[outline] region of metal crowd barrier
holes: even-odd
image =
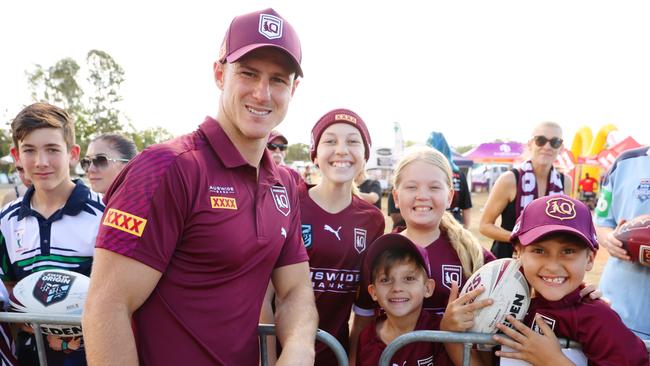
[[[339,366],[348,366],[348,356],[343,347],[334,336],[325,331],[318,329],[316,335],[316,340],[326,344],[334,353],[337,359]],[[275,335],[275,325],[261,324],[258,327],[258,332],[260,340],[260,358],[262,361],[262,366],[268,366],[268,358],[267,335]]]
[[[395,338],[385,349],[380,356],[379,366],[390,366],[391,359],[400,348],[408,344],[416,342],[440,342],[463,343],[464,347],[463,360],[463,366],[470,366],[470,351],[473,344],[487,344],[494,345],[498,344],[492,338],[492,334],[480,333],[461,333],[442,331],[414,331]],[[581,348],[579,343],[569,340],[560,338],[559,341],[562,348]],[[650,341],[644,341],[647,350],[650,354]]]
[[[398,337],[389,344],[383,352],[380,358],[379,366],[390,366],[390,361],[397,350],[408,344],[416,342],[447,342],[464,343],[463,366],[470,365],[470,351],[473,344],[485,344],[496,345],[491,334],[479,333],[461,333],[442,331],[414,331]],[[0,322],[17,323],[50,324],[73,325],[81,325],[81,316],[74,316],[28,313],[14,313],[0,312]],[[340,366],[348,366],[348,357],[342,345],[330,334],[319,329],[316,335],[316,339],[324,343],[332,349]],[[268,354],[267,335],[275,335],[275,325],[261,324],[257,327],[260,340],[260,355],[263,366],[268,366]],[[40,366],[47,366],[45,347],[40,327],[35,327],[34,332],[37,346]],[[580,344],[566,339],[559,339],[562,348],[580,348]],[[644,341],[647,349],[650,354],[650,341]]]
[[[0,312],[0,322],[17,323],[48,324],[75,325],[81,325],[81,316],[72,316],[45,314],[29,313],[14,313]],[[332,349],[338,361],[340,366],[348,366],[348,358],[344,348],[333,336],[326,332],[319,329],[316,334],[316,339],[324,343]],[[258,333],[260,340],[260,354],[263,366],[268,366],[268,358],[267,335],[275,335],[275,325],[260,324],[258,327]],[[47,366],[46,351],[41,329],[37,326],[34,331],[37,347],[40,366]]]

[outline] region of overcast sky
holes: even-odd
[[[549,119],[565,126],[565,139],[569,145],[579,127],[587,125],[595,132],[610,122],[642,143],[650,143],[650,3],[643,1],[396,1],[189,1],[38,1],[24,0],[0,2],[0,120],[9,120],[30,100],[24,71],[37,63],[48,67],[61,58],[73,57],[81,64],[90,49],[106,50],[127,72],[121,93],[125,99],[122,108],[138,128],[160,125],[177,134],[193,131],[206,115],[215,115],[219,93],[213,81],[212,69],[223,35],[233,16],[272,6],[296,28],[302,41],[304,79],[297,90],[288,115],[279,129],[293,142],[309,142],[309,131],[317,119],[331,108],[346,107],[358,112],[369,126],[375,146],[391,146],[393,141],[393,122],[401,122],[405,140],[423,142],[432,130],[442,131],[453,147],[498,139],[527,140],[534,124]]]

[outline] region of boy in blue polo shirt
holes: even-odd
[[[32,180],[32,185],[24,196],[7,204],[0,213],[0,229],[2,236],[0,243],[0,276],[10,291],[15,283],[32,273],[45,269],[58,268],[74,271],[89,276],[95,241],[104,208],[100,195],[92,191],[79,180],[73,181],[70,176],[70,166],[78,162],[80,150],[74,139],[74,126],[69,116],[64,110],[46,103],[35,103],[23,109],[11,123],[14,146],[12,153],[15,159],[22,164],[26,176]],[[65,359],[67,364],[85,365],[85,358],[81,340],[48,336],[47,356],[49,365],[62,365]],[[35,343],[32,335],[25,329],[18,333],[16,342],[18,358],[21,365],[38,364]]]

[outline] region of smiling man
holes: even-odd
[[[83,323],[90,365],[147,365],[180,364],[205,365],[258,365],[257,327],[261,303],[270,278],[277,289],[278,306],[276,314],[277,335],[284,348],[278,363],[301,365],[313,364],[317,319],[306,253],[301,241],[299,205],[287,172],[277,168],[266,148],[269,134],[284,118],[302,72],[300,42],[292,26],[271,8],[237,17],[232,22],[223,41],[219,59],[214,65],[214,77],[221,94],[216,118],[207,117],[196,132],[147,149],[124,169],[106,195],[107,210],[96,244],[97,250]],[[131,318],[135,324],[135,335],[131,327]]]

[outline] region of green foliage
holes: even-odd
[[[76,143],[80,145],[83,153],[92,139],[100,134],[112,132],[122,133],[133,138],[139,150],[153,143],[160,142],[171,138],[169,131],[159,127],[151,128],[140,131],[136,130],[119,107],[123,99],[120,93],[120,88],[125,79],[125,71],[108,53],[98,50],[92,50],[87,53],[84,70],[73,58],[65,58],[58,61],[52,66],[47,67],[37,64],[34,69],[26,73],[33,100],[54,104],[66,110],[74,118]],[[125,122],[129,127],[129,131],[124,131]]]
[[[161,127],[154,127],[139,131],[137,131],[131,126],[133,128],[133,132],[130,132],[128,135],[134,142],[138,150],[141,151],[148,146],[157,143],[163,142],[172,139],[173,135],[167,130]]]
[[[310,147],[306,144],[302,143],[295,143],[297,144],[292,144],[288,146],[287,153],[285,160],[288,164],[294,161],[310,161],[309,152]]]

